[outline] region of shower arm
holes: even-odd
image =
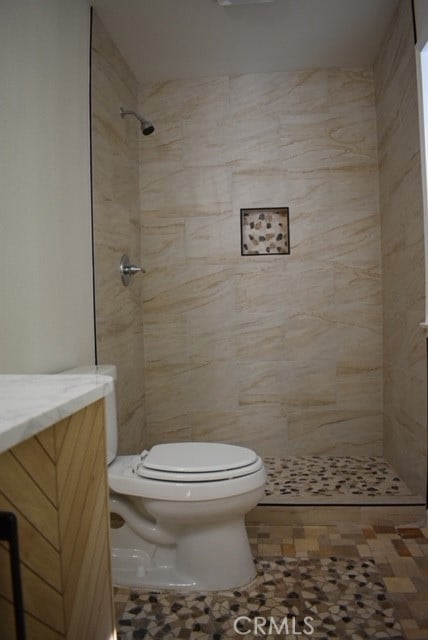
[[[122,108],[121,106],[120,111],[121,118],[125,118],[126,116],[131,115],[135,117],[141,122],[142,119],[135,111],[131,110],[126,110]]]
[[[143,135],[147,136],[154,132],[154,127],[152,123],[141,115],[133,110],[126,110],[122,107],[120,107],[120,115],[122,119],[128,116],[133,116],[139,121]]]

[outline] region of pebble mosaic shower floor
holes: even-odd
[[[413,494],[385,459],[381,457],[329,456],[298,456],[285,458],[265,457],[264,462],[268,477],[263,503],[275,502],[280,503],[294,502],[297,498],[313,498],[329,496],[345,496],[355,501],[359,498],[387,496],[401,498],[408,497]]]

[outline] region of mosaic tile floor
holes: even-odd
[[[372,560],[354,561],[333,558],[302,560],[283,559],[257,560],[258,576],[246,589],[220,592],[213,594],[201,594],[181,595],[177,593],[133,593],[120,619],[120,639],[147,638],[170,640],[181,638],[219,639],[239,637],[241,630],[242,636],[260,634],[271,636],[282,627],[282,637],[288,628],[288,636],[297,637],[305,630],[314,638],[327,640],[331,638],[379,638],[402,639],[401,626],[394,618],[392,604],[387,600],[385,587]],[[255,618],[259,626],[254,628]]]
[[[393,469],[383,457],[315,456],[298,456],[285,458],[265,457],[264,461],[268,477],[263,503],[280,503],[295,502],[296,499],[319,498],[329,496],[350,498],[354,502],[360,499],[386,497],[391,498],[396,497],[401,500],[412,495],[405,483],[399,478]]]
[[[321,639],[356,640],[375,639],[428,640],[428,528],[361,527],[354,525],[292,527],[276,525],[253,525],[248,527],[250,541],[257,560],[258,577],[244,589],[206,594],[182,594],[170,592],[136,592],[121,588],[115,588],[116,613],[118,622],[118,640],[153,639],[214,640],[262,637],[261,628],[265,630],[264,637],[311,638]],[[255,633],[250,621],[257,615],[268,622]],[[241,631],[251,631],[242,637],[234,630],[234,619],[243,615]],[[278,629],[283,621],[287,615],[288,636],[284,625],[279,637],[274,627],[268,628],[273,618]],[[304,616],[311,616],[314,634],[302,634],[311,629],[302,625]]]

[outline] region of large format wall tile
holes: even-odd
[[[142,280],[135,280],[129,288],[122,287],[119,271],[119,265],[122,254],[128,254],[135,262],[140,263],[140,226],[138,142],[139,128],[135,120],[120,118],[120,107],[138,110],[138,87],[135,79],[94,11],[92,47],[92,100],[93,194],[96,327],[98,363],[114,363],[118,369],[117,388],[119,427],[119,452],[124,453],[135,453],[143,448],[145,418],[144,399],[144,360],[142,314]]]
[[[402,0],[399,5],[375,64],[375,84],[378,140],[383,286],[382,290],[383,306],[384,432],[385,454],[403,479],[414,492],[423,495],[426,489],[427,466],[426,455],[426,396],[427,382],[426,337],[419,324],[424,318],[425,299],[424,240],[416,75],[411,6]]]
[[[382,433],[379,427],[382,419],[382,413],[363,410],[356,410],[336,409],[297,411],[290,412],[288,418],[288,428],[287,455],[306,455],[310,450],[312,455],[367,455],[367,451],[372,451],[371,455],[380,455],[382,450]]]
[[[373,75],[370,69],[323,69],[153,83],[141,87],[140,109],[158,125],[154,136],[140,142],[141,173],[142,251],[148,269],[143,293],[144,303],[148,434],[160,442],[175,434],[180,439],[218,440],[251,446],[264,455],[325,452],[378,454],[381,450],[382,376],[380,265],[380,229]],[[287,205],[290,209],[291,255],[240,257],[240,208]]]

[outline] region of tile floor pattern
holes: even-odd
[[[330,456],[295,456],[286,458],[265,457],[264,462],[268,477],[265,493],[266,496],[326,496],[343,495],[356,496],[360,495],[371,496],[383,496],[410,495],[411,492],[403,481],[398,477],[393,469],[383,457]]]
[[[236,616],[243,615],[252,618],[256,614],[269,620],[272,615],[277,625],[288,615],[288,636],[283,627],[281,636],[267,630],[265,637],[363,640],[367,639],[428,640],[428,528],[363,527],[354,525],[292,527],[276,525],[253,525],[248,527],[251,545],[257,561],[258,576],[246,589],[205,594],[184,594],[169,592],[132,591],[122,588],[115,588],[115,598],[119,640],[152,639],[214,640],[261,637],[262,633],[237,634],[232,626]],[[314,634],[303,634],[302,618],[306,615],[313,617]]]

